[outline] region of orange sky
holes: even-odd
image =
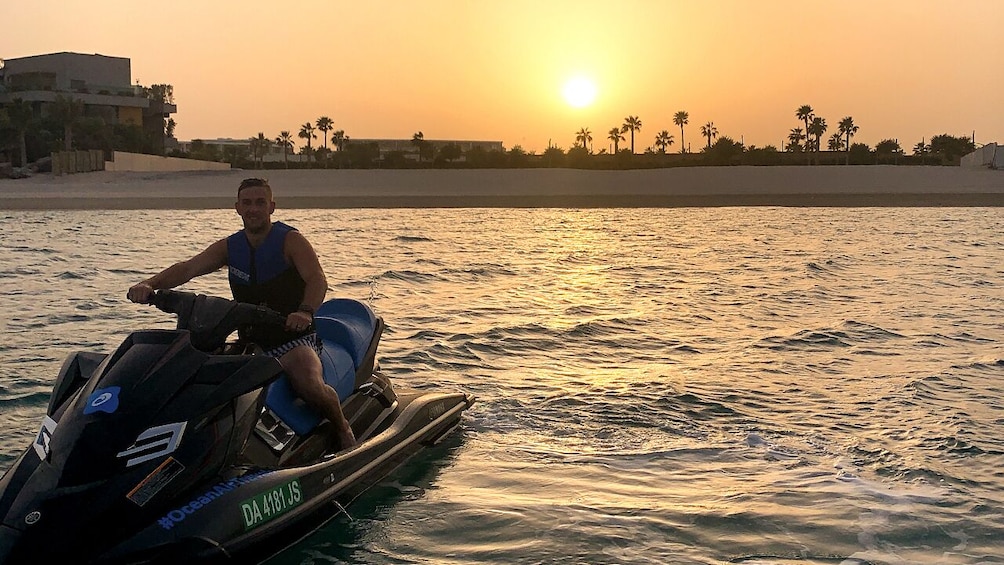
[[[31,7],[5,11],[0,57],[9,58],[63,51],[130,57],[134,82],[173,84],[178,107],[176,135],[181,139],[254,136],[260,131],[271,137],[326,115],[351,138],[408,138],[421,129],[427,139],[493,139],[539,152],[550,142],[567,149],[581,127],[592,130],[595,150],[608,147],[607,132],[633,114],[643,121],[635,146],[640,153],[662,128],[677,136],[672,152],[680,148],[679,130],[671,121],[677,109],[690,112],[686,140],[695,151],[703,144],[698,127],[712,120],[720,133],[751,144],[781,146],[791,128],[800,126],[794,115],[799,105],[808,104],[828,122],[827,138],[846,115],[861,127],[854,141],[870,144],[896,137],[908,152],[923,138],[942,133],[970,136],[975,129],[977,143],[1004,142],[1004,8],[1000,0],[964,0],[952,6],[942,0],[749,1],[585,0],[259,1],[177,1],[157,3],[111,0],[66,3],[61,0],[36,0]],[[564,81],[578,73],[593,78],[599,93],[592,106],[574,109],[560,96]]]

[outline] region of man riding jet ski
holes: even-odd
[[[327,282],[317,255],[308,240],[292,226],[270,220],[276,207],[271,187],[266,179],[248,178],[240,182],[234,207],[243,222],[243,229],[215,242],[191,258],[174,264],[155,275],[131,287],[127,295],[133,302],[146,303],[155,290],[175,288],[195,278],[227,267],[234,300],[267,306],[285,316],[283,324],[256,325],[245,329],[248,338],[262,347],[266,354],[278,358],[288,377],[289,385],[301,399],[331,422],[342,446],[349,447],[356,441],[340,409],[340,396],[323,382],[319,342],[313,328],[313,317],[327,292]]]
[[[152,304],[179,317],[177,330],[135,331],[112,353],[77,352],[68,357],[57,376],[50,402],[35,440],[0,480],[0,563],[260,562],[315,530],[365,490],[422,448],[436,443],[459,424],[462,412],[475,401],[470,394],[395,389],[374,359],[384,322],[365,304],[347,299],[330,300],[317,309],[315,322],[325,383],[344,399],[340,407],[358,443],[343,450],[331,423],[307,406],[293,391],[281,364],[252,343],[225,343],[235,329],[270,324],[284,325],[288,317],[261,306],[184,292],[162,290],[153,295]]]

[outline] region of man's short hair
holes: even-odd
[[[270,197],[272,193],[270,185],[268,183],[267,179],[261,178],[247,178],[242,180],[237,191],[238,198],[241,192],[241,191],[247,188],[260,187],[265,187],[267,190]]]

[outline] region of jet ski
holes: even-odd
[[[0,480],[0,563],[255,563],[269,558],[339,515],[352,500],[422,449],[439,442],[459,425],[462,413],[475,402],[471,394],[394,387],[375,359],[384,323],[365,303],[347,299],[328,300],[314,315],[325,379],[340,395],[343,411],[359,442],[349,449],[340,449],[332,426],[295,397],[279,363],[252,344],[229,340],[236,329],[259,324],[282,324],[285,317],[264,307],[186,292],[161,290],[151,300],[160,310],[178,315],[177,329],[135,331],[112,353],[77,352],[68,356],[58,373],[46,414],[35,439]]]

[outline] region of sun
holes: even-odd
[[[568,80],[563,86],[562,93],[568,104],[574,107],[579,108],[585,107],[589,105],[595,100],[597,93],[597,89],[595,83],[590,79],[583,77],[575,77]]]

